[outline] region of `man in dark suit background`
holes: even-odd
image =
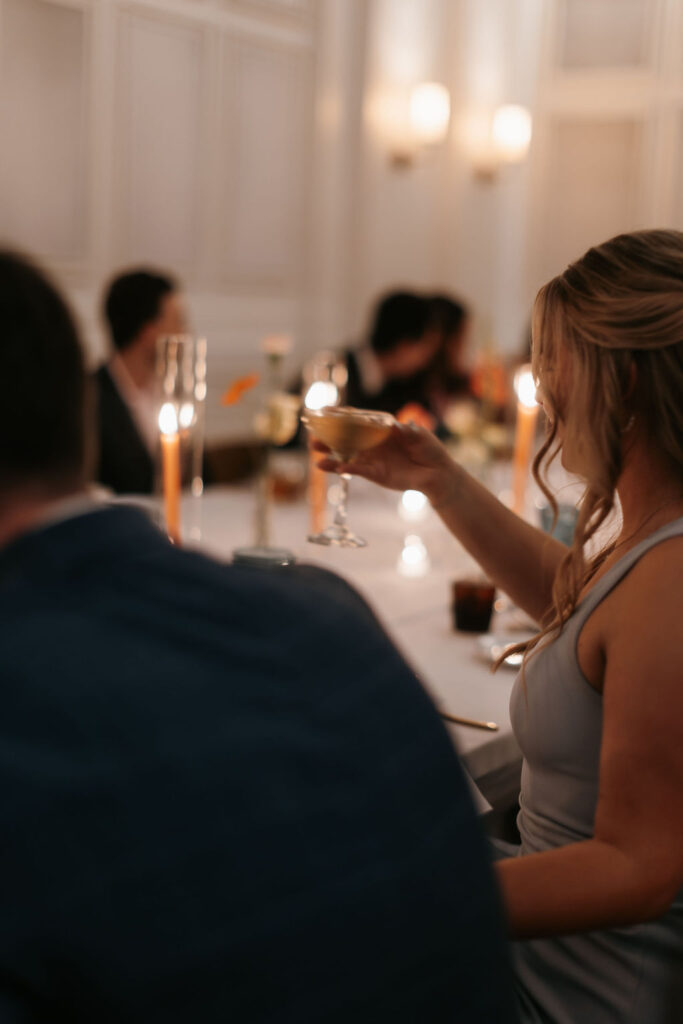
[[[57,292],[31,264],[0,253],[0,351],[11,382],[0,454],[0,655],[3,711],[0,722],[0,1019],[5,1024],[152,1024],[414,1022],[505,1023],[514,1019],[497,899],[484,844],[455,753],[432,704],[363,601],[341,579],[309,566],[270,571],[226,566],[171,546],[135,508],[94,506],[87,498],[87,388],[73,320]]]
[[[175,281],[167,274],[140,268],[116,276],[108,287],[104,301],[104,313],[109,329],[113,351],[111,358],[97,370],[94,378],[97,392],[99,454],[95,472],[97,481],[118,493],[151,493],[154,488],[154,454],[158,438],[157,409],[153,390],[157,337],[166,334],[178,334],[188,330],[183,298]]]
[[[411,291],[397,290],[383,295],[374,308],[366,342],[345,354],[347,368],[346,403],[353,406],[375,409],[396,414],[407,404],[425,402],[425,388],[429,370],[437,354],[441,340],[440,330],[428,299]]]

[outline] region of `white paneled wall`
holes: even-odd
[[[86,186],[88,137],[85,113],[89,78],[86,58],[87,26],[83,12],[77,8],[46,4],[40,0],[4,0],[0,13],[0,122],[2,126],[0,166],[0,229],[4,237],[17,239],[29,250],[48,255],[64,264],[82,263],[86,256],[86,229],[87,207],[82,201]]]
[[[300,289],[306,253],[306,198],[311,186],[311,119],[312,107],[309,69],[298,53],[286,46],[245,41],[233,44],[223,63],[227,73],[224,80],[224,111],[233,129],[222,132],[222,177],[220,198],[221,230],[219,265],[222,279],[228,284]]]
[[[626,117],[615,119],[562,115],[550,120],[547,131],[548,158],[544,172],[546,182],[552,182],[552,190],[546,186],[542,238],[534,257],[550,273],[560,270],[568,260],[580,255],[594,242],[605,239],[627,228],[638,226],[640,219],[640,188],[644,163],[643,150],[645,127],[640,118]]]
[[[379,291],[394,284],[431,287],[444,274],[440,241],[443,229],[443,178],[447,155],[444,150],[421,155],[410,168],[397,168],[391,164],[391,151],[395,139],[392,121],[388,117],[393,96],[401,97],[415,82],[437,78],[442,82],[450,64],[453,36],[450,30],[451,10],[440,0],[424,0],[419,5],[410,0],[377,0],[368,7],[365,91],[362,113],[362,158],[359,169],[357,210],[358,216],[354,270],[354,307],[362,318]]]
[[[652,9],[657,4],[649,0],[570,0],[561,4],[559,29],[552,52],[559,66],[568,70],[596,69],[601,72],[608,68],[637,68],[651,65],[655,56],[655,48],[657,44],[656,19],[652,17]]]
[[[3,242],[27,250],[47,263],[66,287],[81,318],[93,363],[106,351],[99,309],[102,286],[114,271],[130,265],[154,265],[178,275],[188,291],[193,327],[209,336],[211,368],[206,420],[210,436],[249,430],[244,410],[225,411],[217,400],[230,379],[260,366],[259,339],[272,331],[291,331],[302,352],[311,240],[308,199],[314,174],[316,13],[311,0],[0,0],[0,232]]]
[[[118,263],[124,264],[132,259],[173,267],[186,278],[194,273],[202,246],[202,199],[205,167],[209,154],[204,102],[207,94],[207,67],[209,60],[209,32],[202,25],[154,12],[140,12],[123,9],[119,15],[115,40],[117,86],[114,131],[115,198],[114,249]]]
[[[104,351],[97,309],[103,283],[116,268],[147,261],[176,272],[187,286],[194,327],[209,337],[211,367],[207,419],[211,436],[243,431],[244,409],[228,413],[217,400],[227,381],[259,364],[258,341],[267,332],[291,331],[297,345],[291,368],[315,348],[340,343],[361,330],[376,293],[398,284],[451,289],[467,298],[479,314],[479,335],[491,335],[504,350],[519,350],[536,287],[591,244],[619,231],[650,225],[683,226],[683,0],[0,0],[0,237],[43,258],[64,284],[80,314],[93,359]],[[437,79],[451,89],[452,115],[449,139],[402,170],[391,165],[391,144],[377,99],[397,96],[421,79]],[[534,113],[534,137],[529,161],[485,183],[474,176],[462,129],[472,112],[506,102],[524,102]]]
[[[652,226],[683,228],[681,197],[683,182],[682,135],[683,111],[683,4],[676,0],[554,0],[547,7],[541,56],[537,106],[538,126],[533,170],[536,199],[531,215],[533,223],[528,256],[530,291],[590,246],[617,232]]]

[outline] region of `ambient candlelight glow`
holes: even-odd
[[[398,509],[400,517],[408,521],[417,521],[424,518],[427,511],[428,499],[422,492],[415,490],[407,490],[403,492],[399,504]]]
[[[404,544],[398,560],[397,569],[402,576],[409,577],[420,577],[425,575],[430,567],[430,562],[428,552],[421,538],[417,535],[412,534],[405,537]]]
[[[184,430],[189,429],[192,425],[195,418],[195,412],[194,405],[186,401],[180,408],[178,418],[180,428]]]

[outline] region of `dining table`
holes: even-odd
[[[516,673],[505,664],[493,673],[487,637],[454,629],[452,609],[452,586],[454,579],[471,576],[479,570],[427,503],[420,508],[405,507],[401,493],[386,491],[364,480],[353,479],[350,490],[349,525],[367,541],[367,546],[356,549],[324,546],[307,541],[311,528],[309,510],[304,497],[271,503],[268,512],[269,544],[290,551],[298,562],[320,566],[338,574],[351,584],[371,607],[383,628],[405,657],[440,712],[482,724],[462,724],[444,719],[444,723],[468,772],[486,801],[495,809],[507,809],[516,804],[522,757],[510,726],[509,699]],[[255,486],[242,484],[207,488],[200,498],[183,498],[183,516],[186,532],[190,523],[192,536],[185,541],[223,562],[232,562],[234,551],[254,544],[257,497]],[[500,594],[488,633],[511,643],[528,633],[531,624]],[[334,477],[329,477],[331,503],[336,499]],[[405,548],[411,548],[411,555],[406,561]],[[328,522],[334,512],[329,506]]]

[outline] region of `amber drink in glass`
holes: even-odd
[[[394,417],[387,413],[342,406],[329,406],[316,410],[306,409],[301,418],[312,435],[330,448],[332,456],[340,462],[351,462],[361,452],[377,446],[388,437],[395,422]],[[347,510],[349,474],[344,473],[340,475],[341,491],[332,526],[317,534],[307,536],[310,542],[345,547],[363,547],[368,543],[348,528],[347,521]]]

